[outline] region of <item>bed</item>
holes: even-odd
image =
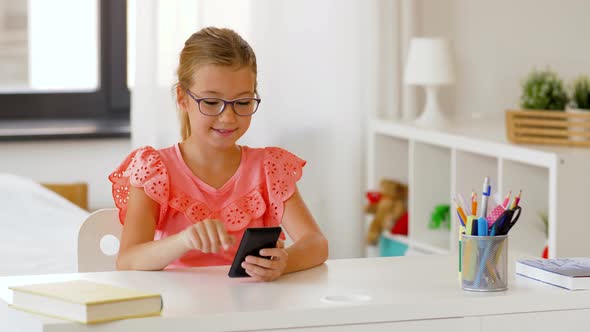
[[[79,197],[65,186],[44,186],[29,179],[14,175],[0,173],[0,276],[13,275],[56,273],[76,272],[76,257],[78,229],[89,213],[56,192],[60,192],[74,202]],[[85,196],[85,191],[79,204],[84,204]]]

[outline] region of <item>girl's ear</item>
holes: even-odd
[[[186,92],[179,83],[176,87],[176,101],[178,106],[182,111],[187,112],[188,110],[188,97],[186,93]]]

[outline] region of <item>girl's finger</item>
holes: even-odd
[[[249,270],[245,270],[247,274],[251,277],[256,281],[263,281],[262,277]]]
[[[216,221],[212,220],[206,220],[204,221],[205,225],[205,228],[207,232],[207,235],[209,239],[211,247],[211,251],[214,253],[217,253],[219,248],[220,244],[219,236],[217,232]]]
[[[274,261],[267,259],[254,256],[247,256],[245,259],[246,262],[252,264],[263,267],[268,269],[272,269],[276,268],[276,263]]]
[[[261,249],[259,253],[261,256],[270,257],[278,257],[280,258],[286,256],[286,253],[284,249],[276,248],[267,248],[265,249]]]
[[[201,250],[202,246],[202,241],[201,241],[197,231],[193,226],[191,226],[187,233],[188,233],[189,240],[195,250]]]
[[[203,222],[199,222],[194,226],[201,241],[201,251],[204,253],[209,253],[210,249],[210,244],[209,239],[206,228],[204,227]]]
[[[268,282],[277,279],[279,276],[275,274],[269,275],[260,275],[255,272],[251,270],[250,271],[246,270],[249,275],[256,281]]]
[[[245,262],[244,263],[243,261],[242,266],[245,270],[249,270],[254,273],[262,277],[265,277],[273,274],[273,270],[269,269],[256,265]]]
[[[229,249],[233,243],[232,236],[228,235],[224,225],[221,221],[216,221],[215,225],[217,233],[225,250]]]

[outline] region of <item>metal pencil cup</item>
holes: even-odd
[[[484,292],[491,291],[501,291],[507,289],[507,279],[508,273],[507,265],[508,239],[507,235],[495,236],[476,236],[462,235],[461,256],[461,282],[463,290]]]

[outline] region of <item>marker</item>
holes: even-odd
[[[496,236],[497,231],[496,230],[496,224],[494,223],[491,228],[490,231],[489,236]]]
[[[472,235],[472,231],[473,221],[475,218],[472,216],[468,216],[467,219],[465,228],[467,229],[465,230],[467,235]]]
[[[491,187],[489,183],[489,177],[485,176],[483,185],[482,194],[482,200],[479,215],[484,218],[487,214],[487,210],[488,200],[491,193]]]
[[[477,225],[478,231],[477,229],[478,236],[488,236],[488,222],[486,218],[484,217],[479,217],[481,218],[477,219]]]

